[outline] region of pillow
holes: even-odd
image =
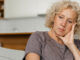
[[[25,52],[21,50],[10,49],[6,48],[0,47],[0,60],[22,60],[24,56]]]

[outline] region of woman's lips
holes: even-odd
[[[63,32],[64,30],[65,29],[59,28],[59,30]]]

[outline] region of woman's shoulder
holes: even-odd
[[[33,33],[32,33],[31,37],[35,37],[36,40],[37,38],[43,41],[45,40],[47,33],[47,31],[37,31]]]
[[[46,31],[37,31],[31,34],[35,34],[42,35],[48,32]]]
[[[47,32],[48,31],[37,31],[33,33],[32,34],[32,35],[39,36],[39,37],[44,38],[46,36]]]

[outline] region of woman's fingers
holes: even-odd
[[[77,23],[73,24],[72,29],[73,34],[74,33],[74,29],[76,25],[76,24]]]
[[[74,35],[74,31],[76,24],[76,22],[72,27],[71,34],[72,39]]]
[[[64,35],[69,37],[71,36],[72,38],[74,34],[74,29],[76,25],[76,24],[77,23],[73,24],[71,31],[66,35]]]

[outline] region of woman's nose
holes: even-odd
[[[66,21],[62,21],[61,25],[64,27],[66,26]]]

